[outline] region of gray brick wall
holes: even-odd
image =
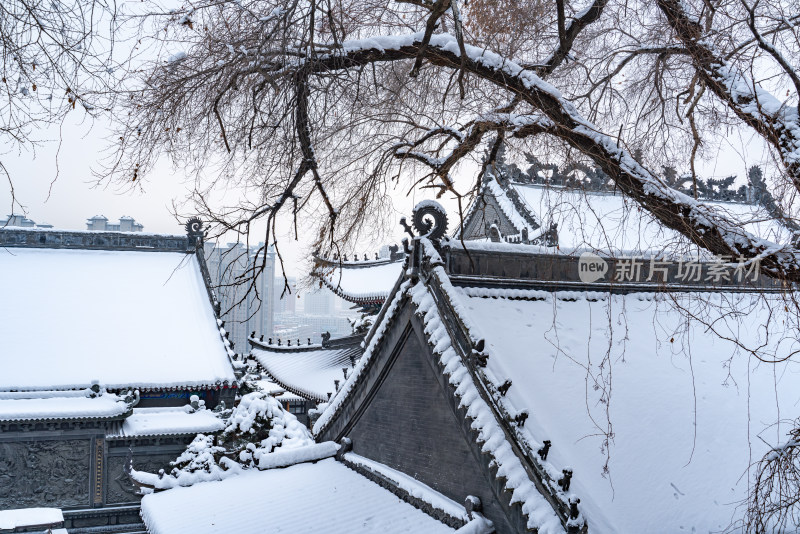
[[[467,495],[473,494],[481,498],[487,516],[495,523],[498,532],[513,532],[492,489],[492,482],[487,477],[476,454],[483,456],[474,444],[470,445],[451,407],[452,401],[447,399],[432,366],[427,346],[423,346],[418,336],[412,331],[406,338],[388,373],[361,416],[349,432],[354,452],[399,470],[434,488],[457,502],[462,503]]]

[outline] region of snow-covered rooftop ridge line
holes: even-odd
[[[225,424],[215,413],[207,409],[193,410],[187,405],[182,407],[166,408],[135,408],[132,414],[125,419],[118,433],[108,434],[106,439],[135,437],[177,435],[190,435],[202,433],[212,433],[223,429]]]
[[[90,387],[80,389],[54,390],[0,391],[0,400],[18,400],[31,399],[62,398],[81,398],[93,396],[95,392]]]
[[[330,258],[314,255],[314,260],[329,267],[354,268],[356,269],[373,267],[390,263],[402,262],[403,258],[401,257],[393,259],[389,257],[381,257],[374,259],[370,258],[366,259],[341,259]]]
[[[514,445],[507,438],[492,409],[484,400],[475,385],[471,372],[454,348],[435,301],[425,283],[420,282],[410,288],[410,296],[422,318],[429,344],[440,360],[459,398],[459,405],[466,408],[468,417],[472,420],[472,428],[479,432],[478,439],[483,451],[491,455],[498,468],[497,476],[505,479],[505,487],[512,492],[512,502],[520,502],[530,528],[542,533],[566,532],[560,518],[549,501],[538,489],[514,451]],[[441,266],[435,266],[431,272],[457,311],[460,306],[452,286],[448,287],[446,274]]]
[[[346,300],[355,301],[366,299],[384,300],[402,271],[404,261],[395,261],[358,269],[352,268],[342,268],[334,266],[319,266],[312,271],[313,275],[319,278],[332,291]]]
[[[335,456],[339,449],[339,445],[331,441],[326,441],[292,449],[284,450],[279,449],[267,455],[263,456],[259,462],[259,469],[264,470],[286,467],[302,463],[310,462],[314,462]]]
[[[120,418],[131,411],[131,403],[116,395],[101,391],[99,395],[91,396],[82,390],[80,395],[75,395],[70,392],[62,396],[57,396],[51,391],[39,398],[33,396],[4,398],[0,399],[0,421],[28,421],[51,420],[96,419]]]
[[[410,496],[420,500],[431,506],[465,522],[470,519],[464,506],[406,474],[383,464],[369,459],[352,452],[347,452],[342,456],[345,461],[367,469],[376,473],[387,479]]]
[[[393,294],[392,301],[381,310],[381,314],[374,324],[367,336],[365,351],[340,388],[334,394],[313,426],[313,434],[318,437],[324,429],[338,411],[342,404],[356,384],[371,360],[400,305],[406,291],[410,285],[410,281],[403,281]]]
[[[25,529],[33,527],[41,527],[45,528],[55,526],[60,526],[64,519],[61,509],[53,508],[38,507],[36,508],[28,508],[5,510],[0,510],[0,530],[16,532],[16,529]]]
[[[110,234],[117,235],[121,235],[146,239],[150,237],[163,238],[187,239],[185,234],[174,234],[147,232],[124,231],[114,230],[85,230],[81,229],[36,227],[0,226],[0,232],[15,232],[36,233],[40,232],[49,233],[92,235],[101,236]]]
[[[454,530],[398,498],[390,492],[333,459],[329,458],[313,463],[302,463],[279,469],[246,472],[219,482],[212,482],[146,495],[142,501],[141,514],[150,534],[227,534],[234,532],[245,534],[265,533],[265,524],[272,531],[290,532],[294,534],[318,534],[322,532],[334,534],[404,534],[409,532],[431,534],[452,534]],[[196,513],[198,509],[205,510],[203,514]]]
[[[567,255],[567,253],[555,247],[549,247],[542,245],[530,245],[514,243],[471,240],[465,240],[463,243],[459,238],[447,237],[441,240],[442,246],[461,250],[471,250],[504,253],[512,253],[532,255]],[[585,250],[594,252],[594,250]]]
[[[287,343],[278,344],[278,340],[283,338],[277,337],[269,337],[265,340],[251,337],[247,341],[253,346],[262,350],[281,352],[297,352],[310,351],[327,350],[321,343],[304,343],[291,345],[288,343],[292,341],[292,339],[288,337],[286,339]],[[333,350],[337,349],[329,349]]]
[[[529,224],[524,215],[519,212],[517,208],[497,181],[493,177],[485,181],[485,188],[492,194],[503,212],[518,232],[526,230],[530,235],[535,229]]]

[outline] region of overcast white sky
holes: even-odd
[[[184,226],[170,213],[173,202],[179,203],[187,197],[191,183],[181,169],[174,169],[167,163],[162,164],[150,175],[141,188],[132,188],[104,181],[99,184],[93,171],[100,171],[111,138],[104,124],[87,122],[85,113],[79,108],[70,114],[71,122],[35,133],[41,143],[35,150],[0,153],[0,157],[11,174],[17,201],[24,206],[22,211],[38,224],[47,223],[64,229],[86,229],[86,219],[96,215],[104,215],[114,222],[124,215],[132,216],[144,226],[144,232],[181,234]],[[288,236],[292,235],[288,226],[280,240],[289,275],[303,276],[308,253],[306,241],[301,234],[297,244]],[[403,233],[398,221],[403,214],[409,215],[414,203],[424,197],[418,196],[408,199],[398,193],[392,242],[399,242]],[[0,183],[0,216],[11,212],[11,192],[7,183]],[[378,243],[366,243],[357,252],[373,254],[378,248]]]

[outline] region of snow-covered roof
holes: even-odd
[[[64,520],[62,511],[57,508],[27,508],[23,509],[0,510],[0,530],[15,531],[13,530],[34,527],[46,528],[49,526],[59,526]]]
[[[110,393],[104,392],[100,395],[93,396],[90,390],[81,391],[51,391],[16,393],[0,393],[0,421],[26,421],[80,419],[107,419],[121,417],[131,410],[130,404],[120,397]]]
[[[430,346],[471,419],[484,453],[490,454],[505,483],[528,516],[528,526],[543,532],[560,532],[563,525],[588,523],[589,532],[720,532],[742,515],[741,503],[747,499],[749,468],[774,446],[782,444],[800,403],[800,364],[795,359],[781,360],[800,349],[798,318],[786,309],[781,295],[765,293],[682,293],[613,295],[601,292],[557,293],[518,287],[499,289],[495,286],[472,287],[455,277],[459,287],[453,285],[441,257],[425,238],[414,243],[424,247],[418,281],[406,280],[397,289],[365,340],[366,351],[345,383],[325,407],[313,429],[318,437],[326,434],[382,349],[382,338],[409,298],[422,322]],[[571,488],[564,492],[559,485],[565,469],[572,473]],[[553,445],[544,460],[537,453],[547,440]],[[577,517],[569,511],[572,498],[580,498]],[[497,260],[502,262],[503,249],[497,249]]]
[[[321,532],[332,534],[390,534],[411,533],[442,534],[455,531],[333,459],[325,459],[314,464],[304,463],[281,469],[249,472],[217,482],[208,482],[148,495],[143,498],[141,513],[150,534],[226,534],[233,532],[244,534],[260,534],[266,531],[277,533],[314,534]]]
[[[494,197],[503,213],[509,220],[514,227],[520,232],[526,228],[530,234],[537,228],[531,224],[535,212],[522,210],[516,205],[503,188],[495,179],[487,179],[484,185],[485,191],[489,193]]]
[[[659,223],[634,201],[621,194],[590,192],[553,186],[549,187],[513,183],[508,186],[516,192],[530,213],[542,222],[542,227],[549,227],[551,223],[558,223],[558,243],[561,250],[569,253],[581,249],[591,249],[610,252],[635,252],[648,251],[657,253],[683,254],[695,249],[685,237]],[[765,239],[780,243],[791,237],[789,231],[768,215],[762,207],[750,204],[727,202],[704,202],[731,220],[740,222],[745,230]],[[496,184],[495,189],[503,189]]]
[[[384,301],[402,272],[403,260],[391,262],[385,262],[337,265],[328,263],[318,265],[313,272],[329,289],[344,299],[352,302],[359,303],[367,301]]]
[[[234,373],[220,334],[198,263],[193,254],[168,252],[120,251],[72,249],[0,248],[0,294],[4,303],[0,315],[0,390],[26,390],[83,388],[95,381],[110,389],[124,388],[204,387],[234,382]]]
[[[274,380],[286,390],[302,397],[319,402],[326,400],[329,392],[333,393],[335,389],[334,379],[343,382],[345,378],[343,369],[350,369],[354,360],[361,356],[362,350],[358,344],[340,348],[330,348],[317,347],[309,349],[297,349],[259,344],[253,348],[251,354]]]
[[[571,490],[579,498],[591,532],[704,532],[725,530],[742,512],[736,509],[747,496],[749,467],[774,445],[785,440],[786,424],[779,421],[797,417],[800,398],[800,363],[792,360],[776,364],[760,362],[756,355],[766,359],[785,356],[800,348],[795,325],[778,297],[759,295],[694,294],[663,296],[644,295],[575,297],[532,292],[528,300],[522,291],[457,288],[455,299],[472,336],[485,338],[488,363],[485,373],[496,386],[512,381],[502,402],[512,415],[525,411],[530,415],[518,432],[536,449],[546,440],[552,441],[548,462],[556,477],[567,466],[574,471]]]
[[[201,433],[212,433],[224,428],[224,422],[212,411],[205,409],[194,411],[188,406],[161,408],[136,408],[130,416],[125,419],[118,433],[106,435],[108,439],[118,438],[139,437],[165,435],[189,435]]]

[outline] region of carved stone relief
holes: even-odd
[[[106,500],[107,504],[127,503],[140,501],[141,497],[138,493],[139,487],[131,481],[124,468],[126,460],[125,456],[109,456],[107,460],[107,469],[108,473],[106,493]],[[161,469],[169,470],[169,463],[175,459],[181,452],[170,455],[134,456],[133,461],[134,468],[139,471],[144,471],[156,473]]]
[[[7,442],[0,442],[0,509],[10,508],[52,506],[58,507],[86,505],[90,505],[90,439],[74,439],[72,440],[54,440]]]

